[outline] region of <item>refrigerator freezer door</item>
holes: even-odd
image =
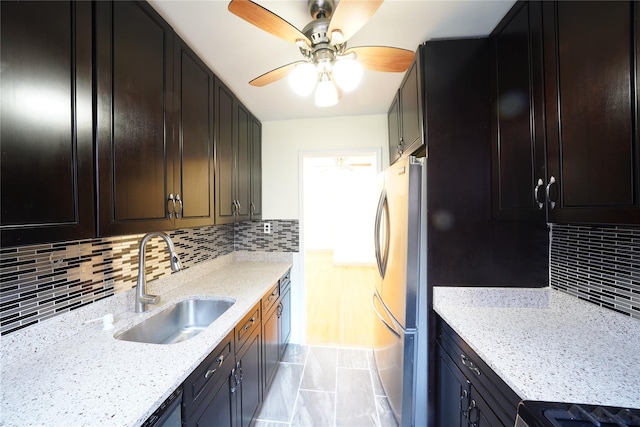
[[[414,369],[415,333],[405,333],[387,312],[378,295],[374,293],[373,302],[373,307],[377,317],[374,329],[374,354],[379,376],[392,410],[399,426],[409,426],[414,425],[413,391],[414,383]]]

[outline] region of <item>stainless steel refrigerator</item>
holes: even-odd
[[[426,161],[410,157],[398,161],[381,174],[381,192],[376,215],[375,228],[375,251],[380,277],[373,295],[373,307],[377,317],[374,329],[374,352],[377,369],[391,408],[400,426],[426,426],[428,418],[428,297],[426,277]]]

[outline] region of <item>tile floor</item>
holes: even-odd
[[[266,395],[262,408],[257,417],[255,427],[283,427],[287,426],[330,427],[397,427],[375,369],[372,351],[363,349],[342,348],[318,346],[303,346],[290,344],[279,366],[274,380]]]

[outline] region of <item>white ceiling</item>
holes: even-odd
[[[229,12],[226,0],[149,0],[150,4],[162,15],[213,71],[261,121],[266,121],[356,115],[385,114],[403,77],[403,73],[388,73],[365,71],[362,82],[354,92],[344,94],[337,106],[320,108],[314,105],[313,96],[302,98],[292,93],[286,78],[261,88],[249,86],[249,81],[279,66],[302,59],[297,47],[259,29]],[[442,1],[420,0],[386,0],[368,22],[348,43],[350,47],[370,45],[391,46],[414,50],[423,42],[433,39],[487,36],[513,4],[515,0],[449,0]],[[283,18],[301,30],[312,19],[307,12],[307,0],[256,0],[257,3]]]

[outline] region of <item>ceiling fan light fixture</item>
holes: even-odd
[[[336,29],[332,31],[331,32],[330,37],[332,44],[342,44],[345,40],[344,36],[341,30],[337,29]]]
[[[327,107],[332,106],[337,104],[338,100],[338,94],[337,90],[335,86],[327,74],[323,73],[320,78],[320,80],[317,85],[315,93],[315,105],[319,107]]]
[[[307,96],[311,94],[316,85],[317,79],[317,71],[315,65],[309,62],[296,65],[293,70],[289,73],[288,78],[289,83],[294,92],[300,96]]]
[[[363,72],[363,68],[361,64],[353,58],[349,57],[337,59],[333,66],[332,75],[337,85],[345,92],[349,92],[355,89],[358,85],[362,77]]]

